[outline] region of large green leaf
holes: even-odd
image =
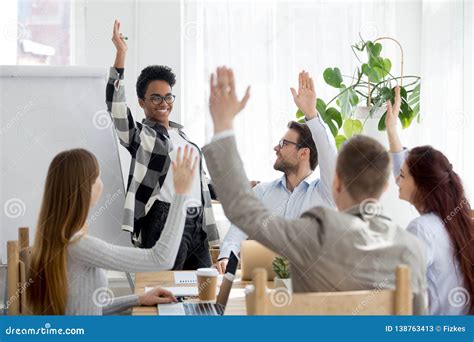
[[[304,120],[305,115],[299,108],[296,113],[296,118],[299,119],[303,118]]]
[[[410,126],[411,123],[415,116],[413,110],[404,99],[403,99],[400,108],[400,110],[399,119],[402,125],[403,130],[404,129]]]
[[[316,107],[317,111],[322,115],[325,113],[327,104],[321,99],[319,97],[317,100]]]
[[[387,76],[391,70],[391,61],[387,58],[385,59],[381,58],[377,61],[377,65],[373,67],[381,76],[381,78],[383,78]]]
[[[349,88],[345,88],[341,90],[339,97],[339,105],[341,109],[341,114],[343,119],[349,118],[352,114],[353,107],[357,105],[359,103],[359,99],[357,93],[351,87]]]
[[[418,123],[419,122],[420,102],[420,84],[418,83],[416,87],[413,90],[407,100],[409,106],[413,108],[413,115],[418,118],[417,119]]]
[[[335,141],[337,150],[339,150],[347,139],[344,135],[338,135],[335,137]]]
[[[331,107],[326,110],[326,115],[328,118],[329,119],[336,122],[339,129],[340,128],[342,127],[342,116],[340,112],[335,108],[333,107]]]
[[[349,100],[351,105],[355,107],[356,106],[358,105],[360,100],[359,97],[355,91],[354,91],[352,87],[349,91]]]
[[[401,98],[406,100],[407,98],[407,91],[405,87],[401,86],[400,87],[400,92]],[[392,90],[392,96],[394,97],[392,97],[394,100],[395,96],[395,86]]]
[[[321,116],[323,120],[328,126],[331,132],[334,137],[337,135],[339,127],[336,127],[337,122],[335,119],[334,122],[332,117],[331,119],[331,111],[329,110],[318,110],[318,111]],[[321,109],[322,108],[322,104],[320,104]]]
[[[379,57],[382,49],[382,45],[379,43],[374,43],[370,41],[368,41],[366,45],[369,59]]]
[[[380,119],[378,125],[378,130],[381,131],[385,131],[386,129],[386,122],[385,124],[386,116],[387,112],[385,112]]]
[[[348,138],[350,138],[354,135],[361,134],[363,126],[361,121],[357,119],[351,119],[349,118],[344,121],[343,126],[344,135]]]
[[[420,84],[417,84],[417,85],[412,91],[409,97],[408,98],[408,102],[410,106],[413,106],[419,103],[420,99]]]
[[[336,88],[340,88],[342,84],[343,81],[341,73],[339,68],[335,67],[337,68],[328,68],[323,72],[323,76],[326,83]]]
[[[382,99],[383,102],[385,102],[394,98],[394,94],[392,90],[393,89],[391,89],[387,87],[383,87],[379,89],[379,95]]]
[[[323,116],[323,121],[327,124],[330,130],[333,137],[337,136],[338,132],[338,129],[332,120],[328,119],[324,117]]]
[[[381,68],[371,67],[366,63],[364,63],[362,66],[362,71],[368,78],[370,82],[378,83],[382,79]]]

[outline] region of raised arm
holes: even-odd
[[[175,188],[175,196],[171,204],[169,212],[163,232],[153,248],[149,249],[142,249],[118,246],[108,243],[97,238],[86,236],[82,238],[77,242],[70,245],[69,251],[74,260],[90,266],[114,270],[130,272],[139,272],[168,270],[173,267],[183,233],[186,214],[187,194],[191,186],[193,175],[196,170],[198,164],[197,157],[193,158],[193,150],[186,146],[184,150],[184,157],[181,159],[182,150],[178,147],[177,158],[173,165],[173,177]]]
[[[249,97],[249,90],[240,102],[237,98],[235,92],[234,79],[232,71],[226,68],[217,68],[217,83],[214,74],[211,78],[210,112],[214,123],[214,141],[203,148],[210,174],[216,186],[217,194],[221,201],[225,213],[229,220],[240,228],[252,238],[278,253],[299,264],[303,262],[302,258],[311,254],[308,249],[318,248],[320,239],[316,238],[321,226],[316,220],[306,217],[294,220],[286,220],[274,215],[271,211],[266,209],[257,198],[250,187],[236,145],[235,138],[226,132],[231,131],[234,117],[243,109]],[[298,248],[287,248],[292,245],[298,245]]]
[[[392,160],[392,166],[394,177],[397,178],[400,174],[400,170],[405,159],[407,154],[407,150],[403,148],[402,144],[397,131],[397,122],[401,104],[400,88],[398,85],[395,89],[395,98],[393,106],[390,100],[387,101],[386,126],[387,134],[389,142],[389,150],[391,154]]]
[[[386,120],[385,120],[388,139],[389,141],[389,149],[391,153],[397,153],[402,151],[403,147],[400,139],[397,132],[397,122],[401,104],[400,88],[398,85],[395,89],[395,98],[393,106],[390,100],[387,101],[387,107]]]
[[[137,126],[129,108],[127,107],[126,100],[124,82],[124,68],[126,53],[128,48],[122,35],[119,31],[120,27],[120,22],[115,20],[113,30],[112,41],[116,49],[116,53],[114,65],[110,70],[109,75],[109,79],[106,88],[106,102],[108,111],[113,121],[116,132],[121,144],[133,154],[136,150],[135,144],[139,144],[139,136]]]
[[[299,82],[298,93],[294,88],[290,88],[295,103],[300,110],[304,113],[306,122],[311,131],[317,150],[318,156],[318,161],[320,169],[321,185],[318,189],[321,189],[328,204],[333,204],[332,195],[332,180],[335,170],[337,155],[337,150],[334,139],[329,129],[320,116],[315,108],[317,99],[314,83],[308,72],[302,71],[299,75]]]
[[[117,20],[115,20],[114,25],[113,32],[112,41],[116,49],[116,56],[114,64],[114,67],[119,69],[123,69],[125,64],[125,59],[128,48],[127,43],[126,45],[125,39],[120,31],[120,22]]]

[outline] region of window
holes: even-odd
[[[71,32],[71,3],[66,1],[20,1],[10,1],[2,3],[0,18],[4,22],[2,36],[0,40],[0,46],[2,46],[2,56],[0,56],[0,64],[35,65],[72,65],[71,45],[72,41]]]

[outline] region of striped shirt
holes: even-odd
[[[166,128],[159,123],[146,118],[141,123],[135,121],[126,103],[124,80],[124,69],[111,67],[109,75],[109,79],[106,88],[106,102],[108,111],[111,116],[119,141],[130,153],[132,158],[127,186],[127,192],[126,196],[122,229],[132,233],[133,244],[140,245],[140,228],[135,223],[146,215],[157,199],[171,164],[170,154],[174,148]],[[214,217],[208,183],[202,165],[202,153],[198,146],[189,140],[182,130],[183,126],[170,121],[170,127],[178,129],[180,136],[195,147],[201,156],[200,167],[202,202],[204,206],[204,223],[203,228],[206,233],[210,246],[218,243],[219,237]],[[186,206],[194,207],[196,201],[192,201]]]

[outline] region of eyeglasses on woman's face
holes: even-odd
[[[168,104],[172,104],[175,100],[175,98],[176,96],[172,94],[168,94],[164,96],[165,97],[155,94],[151,95],[150,95],[148,99],[155,105],[160,105],[163,101],[163,100]]]

